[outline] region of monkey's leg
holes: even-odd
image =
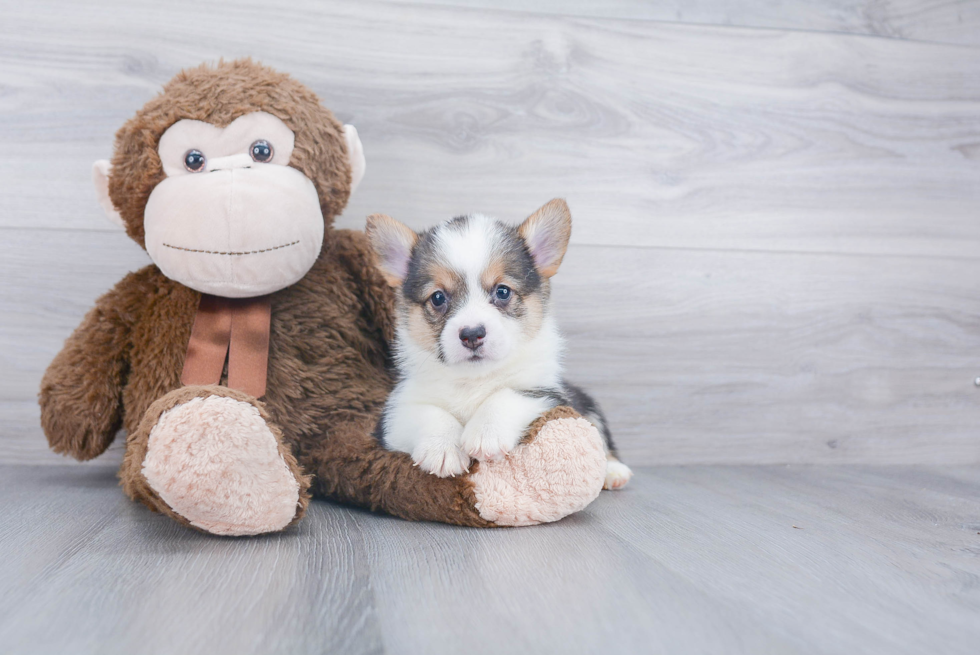
[[[170,392],[150,406],[136,431],[128,436],[125,456],[120,475],[123,488],[130,497],[187,525],[215,534],[240,536],[279,531],[301,518],[308,503],[309,478],[303,474],[291,452],[283,443],[282,435],[260,403],[247,394],[218,386],[189,386]]]
[[[568,407],[558,407],[533,423],[524,441],[505,458],[494,462],[472,464],[470,473],[453,478],[441,478],[421,471],[406,453],[387,451],[373,438],[374,421],[353,422],[336,427],[319,447],[303,457],[304,468],[314,474],[314,491],[325,497],[385,512],[410,520],[425,520],[477,527],[529,525],[554,521],[582,509],[598,496],[605,478],[606,462],[601,439],[595,427]]]

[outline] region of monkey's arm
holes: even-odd
[[[129,339],[132,325],[146,296],[138,292],[136,274],[130,274],[97,301],[95,307],[87,314],[49,366],[42,380],[39,396],[42,426],[52,450],[82,460],[91,459],[103,453],[113,440],[122,423],[121,394],[128,372]]]

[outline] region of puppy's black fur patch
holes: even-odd
[[[552,401],[552,407],[561,405],[570,406],[585,418],[596,426],[607,447],[608,452],[617,457],[615,446],[604,414],[594,399],[579,387],[563,379],[561,388],[550,388],[523,390],[517,392],[523,395],[535,398],[543,398]]]

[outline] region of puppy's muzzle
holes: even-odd
[[[486,334],[485,326],[481,325],[476,327],[465,327],[460,330],[459,337],[463,345],[467,348],[474,351],[482,345]]]

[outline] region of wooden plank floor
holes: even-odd
[[[749,653],[976,654],[980,626],[980,467],[654,467],[641,469],[628,490],[603,495],[584,512],[556,524],[523,529],[477,530],[406,522],[317,501],[302,523],[284,534],[248,539],[216,538],[192,532],[123,498],[108,467],[2,466],[0,474],[0,651],[6,655],[149,653],[217,654],[282,653]]]

